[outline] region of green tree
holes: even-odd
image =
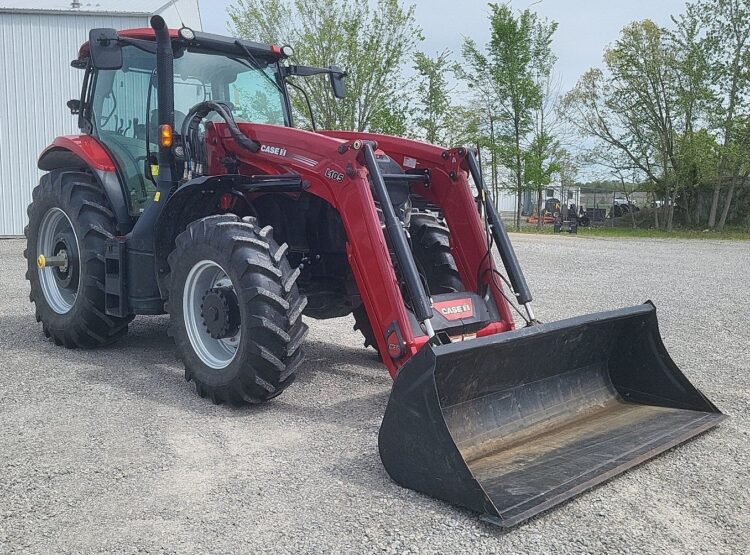
[[[403,137],[409,135],[408,114],[408,108],[407,110],[408,98],[401,96],[397,96],[388,104],[383,106],[372,115],[368,129],[371,132]]]
[[[716,141],[705,129],[707,122],[706,118],[709,107],[715,100],[714,94],[711,88],[711,73],[707,58],[709,43],[703,28],[702,15],[697,6],[688,4],[685,13],[672,17],[675,29],[668,32],[668,39],[674,53],[675,73],[678,83],[676,90],[677,100],[682,110],[684,121],[676,140],[676,156],[678,163],[676,170],[676,178],[681,187],[680,204],[687,225],[699,225],[702,218],[702,200],[705,186],[713,184],[717,178],[715,166],[709,167],[707,163],[716,151]]]
[[[685,124],[685,106],[678,93],[680,85],[674,51],[664,30],[650,20],[630,24],[624,28],[619,39],[605,54],[606,73],[597,69],[589,70],[563,100],[563,110],[570,124],[586,136],[596,139],[599,143],[618,150],[640,171],[664,191],[667,200],[666,228],[672,230],[675,203],[679,190],[679,182],[674,178],[679,162],[676,156],[676,140]]]
[[[682,127],[687,135],[692,134],[698,125],[704,124],[706,112],[709,106],[715,99],[711,86],[711,74],[707,56],[710,42],[705,35],[701,21],[701,14],[697,6],[688,4],[685,13],[672,17],[675,29],[665,31],[665,40],[673,55],[672,63],[677,83],[675,91],[683,118]]]
[[[403,88],[402,68],[408,55],[422,38],[421,30],[414,21],[414,6],[405,7],[400,0],[378,0],[374,2],[362,2],[355,0],[238,0],[228,10],[231,22],[231,31],[239,36],[258,41],[278,44],[289,43],[295,48],[294,63],[326,67],[332,64],[340,65],[346,72],[347,98],[342,101],[334,99],[326,77],[299,79],[295,82],[309,94],[313,112],[320,126],[331,129],[368,130],[374,119],[382,119],[384,111]],[[296,116],[304,122],[307,118],[307,107],[300,94],[292,92]]]
[[[483,52],[473,39],[465,39],[462,52],[466,65],[458,74],[472,84],[475,92],[489,109],[489,115],[496,129],[497,147],[493,146],[500,163],[509,169],[513,177],[513,185],[517,198],[515,225],[520,228],[521,199],[525,188],[524,173],[525,152],[533,125],[533,113],[542,101],[542,93],[538,77],[552,65],[551,43],[557,24],[539,19],[536,14],[527,9],[516,15],[508,5],[490,3],[490,41]]]
[[[451,110],[451,90],[448,84],[448,73],[452,65],[450,59],[451,53],[446,50],[432,58],[420,52],[415,55],[414,62],[414,69],[418,72],[419,80],[416,90],[416,99],[418,103],[417,114],[415,121],[419,136],[429,143],[451,146],[446,143],[448,120]]]
[[[525,157],[524,180],[526,185],[536,193],[536,213],[541,216],[544,199],[544,190],[552,183],[553,175],[558,174],[562,178],[562,162],[569,154],[562,148],[560,138],[561,134],[559,129],[561,121],[558,115],[558,93],[557,88],[553,83],[552,64],[555,60],[554,56],[549,56],[549,67],[541,67],[536,79],[542,93],[540,102],[534,110],[534,122],[530,140]],[[537,226],[540,230],[543,225],[543,220],[540,216]]]
[[[708,219],[704,209],[704,192],[712,189],[719,179],[718,175],[720,147],[715,137],[706,129],[687,131],[677,139],[677,157],[679,161],[677,178],[683,185],[683,193],[680,198],[687,225],[699,225]]]
[[[445,137],[444,142],[446,146],[464,145],[469,146],[478,146],[483,149],[489,147],[489,133],[483,120],[482,116],[481,107],[473,103],[464,104],[453,104],[445,120]]]
[[[706,53],[713,83],[714,101],[710,107],[710,117],[718,135],[720,144],[719,177],[714,185],[708,225],[715,227],[722,187],[727,184],[724,206],[718,228],[722,228],[725,224],[736,188],[746,183],[746,161],[749,155],[743,136],[744,120],[748,116],[750,97],[750,3],[746,0],[700,0],[691,4],[692,9],[701,14],[706,36]]]
[[[665,200],[665,227],[671,230],[678,197],[680,211],[689,225],[701,225],[707,220],[708,226],[721,228],[739,211],[731,209],[747,189],[750,154],[747,131],[750,114],[750,4],[747,0],[695,0],[687,5],[684,13],[672,18],[673,29],[664,29],[649,21],[636,22],[624,28],[618,41],[605,52],[605,70],[593,69],[586,73],[564,100],[563,111],[571,125],[584,135],[595,140],[595,148],[616,149],[630,168],[643,174],[644,182],[652,184],[654,194]],[[658,227],[659,211],[654,211],[655,223]]]
[[[552,181],[553,175],[560,173],[560,165],[557,159],[557,143],[549,133],[543,132],[535,135],[525,153],[524,166],[524,180],[536,193],[537,214],[539,215],[538,228],[542,227],[543,221],[541,214],[544,191]]]

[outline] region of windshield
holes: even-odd
[[[91,96],[86,108],[86,117],[92,122],[93,132],[106,147],[116,161],[128,189],[131,215],[138,215],[154,193],[153,182],[147,176],[145,168],[154,162],[148,157],[154,155],[159,134],[156,87],[156,79],[151,80],[155,68],[156,56],[133,45],[125,45],[123,49],[123,66],[116,70],[97,70],[93,82]],[[208,100],[225,102],[230,106],[237,121],[282,125],[291,125],[275,60],[258,59],[261,70],[248,61],[217,52],[187,50],[175,53],[174,68],[174,87],[175,129],[179,131],[188,112],[198,103]]]
[[[242,121],[281,125],[286,125],[284,100],[277,77],[277,65],[272,63],[261,69],[255,67],[248,61],[221,55],[187,51],[184,55],[174,60],[175,109],[185,113],[197,103],[206,100],[222,101],[229,104],[236,119]],[[258,60],[261,65],[268,62]]]
[[[261,65],[269,64],[261,69],[255,67],[248,61],[220,53],[187,50],[176,54],[174,62],[174,88],[175,126],[179,130],[185,116],[194,105],[205,100],[223,101],[229,104],[237,120],[241,121],[280,125],[289,125],[288,117],[277,71],[278,67],[274,61],[258,60]],[[94,126],[99,132],[107,131],[137,138],[145,138],[145,124],[149,119],[151,131],[156,123],[156,94],[153,86],[148,86],[155,67],[155,55],[128,44],[123,49],[123,68],[112,71],[98,71],[92,101]],[[154,143],[155,135],[151,133],[150,140]],[[146,113],[149,106],[152,113]]]

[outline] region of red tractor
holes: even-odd
[[[333,96],[344,97],[344,74],[338,67],[318,68],[289,64],[292,49],[168,27],[158,15],[147,30],[94,29],[72,65],[85,73],[80,98],[67,103],[78,119],[81,135],[57,138],[39,157],[38,167],[47,172],[34,190],[26,236],[31,299],[46,336],[64,347],[98,347],[122,338],[135,314],[170,314],[169,334],[199,395],[231,405],[268,401],[288,387],[301,367],[307,327],[302,316],[323,319],[355,314],[356,324],[395,380],[379,439],[381,457],[388,472],[400,484],[478,511],[502,525],[511,526],[715,425],[724,415],[687,381],[663,349],[652,304],[542,325],[532,312],[531,295],[503,225],[489,198],[472,149],[449,149],[395,137],[356,132],[294,129],[288,80],[323,74],[331,79]],[[529,325],[515,331],[513,308]],[[498,250],[504,272],[495,267],[493,248]]]

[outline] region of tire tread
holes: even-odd
[[[308,329],[300,317],[307,300],[300,294],[296,284],[300,272],[291,268],[286,258],[286,246],[275,243],[271,228],[258,228],[256,220],[229,214],[204,218],[190,224],[184,232],[177,237],[175,248],[168,258],[171,278],[175,279],[184,273],[183,269],[177,272],[177,267],[195,245],[209,245],[224,260],[229,260],[232,269],[225,269],[240,278],[235,288],[249,316],[242,325],[243,352],[236,355],[243,358],[235,375],[226,382],[217,385],[201,378],[202,367],[191,368],[197,358],[185,333],[181,314],[181,300],[169,300],[173,291],[180,291],[184,284],[169,283],[165,310],[172,316],[171,334],[177,344],[179,355],[185,366],[185,379],[195,382],[198,395],[210,397],[215,402],[236,405],[262,403],[278,395],[294,381],[295,373],[304,358],[303,345]],[[180,305],[179,310],[174,310],[175,303]]]
[[[27,261],[26,278],[31,284],[30,301],[35,304],[36,320],[42,322],[44,335],[52,339],[55,344],[71,348],[91,348],[111,344],[126,334],[132,316],[122,318],[106,315],[104,308],[104,271],[103,256],[105,240],[114,236],[116,227],[115,216],[107,199],[94,177],[89,173],[79,170],[64,169],[53,171],[42,176],[38,186],[32,191],[32,201],[27,210],[30,224],[23,230],[28,243],[23,255]],[[69,312],[61,317],[48,306],[38,280],[38,271],[36,267],[36,235],[43,216],[53,206],[63,210],[71,221],[78,237],[80,268],[80,287],[76,302]]]

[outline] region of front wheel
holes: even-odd
[[[263,402],[277,396],[293,381],[295,372],[303,360],[302,344],[308,329],[300,317],[307,301],[299,293],[296,282],[300,270],[292,270],[286,258],[286,246],[274,242],[270,226],[260,230],[253,218],[240,219],[232,214],[206,217],[193,223],[176,238],[176,247],[169,257],[170,275],[169,297],[165,307],[171,316],[170,331],[185,366],[185,378],[195,382],[198,394],[217,403],[226,402],[235,405]]]

